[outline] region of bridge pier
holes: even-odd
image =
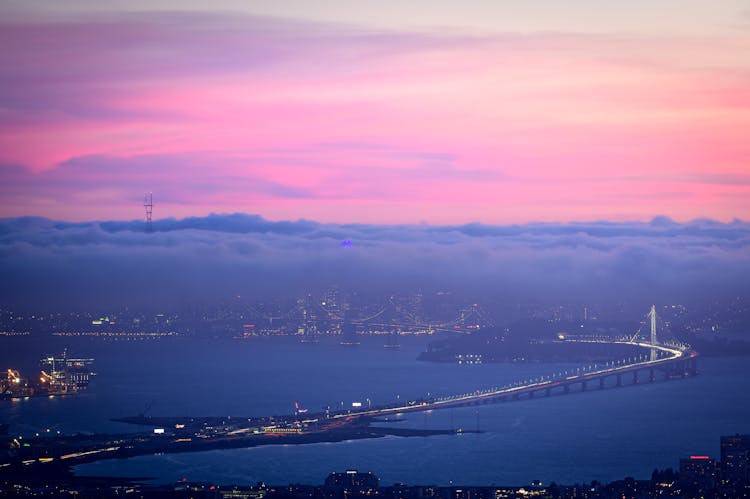
[[[584,391],[584,393],[587,389],[587,380],[583,380],[582,383],[582,391]]]
[[[568,394],[570,392],[570,388],[569,384],[565,384],[564,386],[563,384],[563,389],[565,394]]]
[[[605,378],[603,377],[599,379],[599,389],[604,389],[605,387]]]
[[[616,377],[616,385],[617,387],[621,387],[622,385],[622,378],[621,374],[617,374]]]
[[[545,396],[548,397],[551,395],[551,387],[550,389],[549,387],[545,389]]]
[[[638,384],[639,382],[638,371],[633,371],[633,384]]]
[[[656,380],[655,371],[653,367],[651,368],[650,369],[649,382],[653,382]]]

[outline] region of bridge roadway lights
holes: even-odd
[[[657,371],[663,371],[666,379],[693,376],[697,375],[697,354],[659,346],[658,348],[673,354],[668,358],[664,357],[656,365],[639,362],[635,364],[613,365],[611,369],[590,373],[585,373],[556,381],[553,386],[549,384],[538,385],[534,383],[513,385],[513,388],[507,388],[488,398],[482,395],[466,397],[462,400],[453,401],[447,405],[441,403],[435,404],[439,407],[475,406],[483,404],[533,399],[539,396],[551,396],[558,386],[562,387],[562,393],[567,394],[571,393],[571,386],[581,383],[581,393],[589,390],[588,383],[598,380],[598,389],[606,389],[608,378],[615,377],[615,388],[624,386],[623,377],[632,372],[632,385],[640,384],[639,372],[648,370],[648,382],[657,382]],[[385,408],[381,410],[375,409],[367,414],[376,414],[380,412],[393,412],[394,409]],[[593,379],[586,378],[593,374]]]

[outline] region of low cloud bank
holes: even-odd
[[[236,214],[155,221],[149,234],[141,221],[68,223],[39,218],[0,218],[0,273],[3,277],[0,298],[4,304],[33,309],[73,307],[130,306],[167,306],[215,302],[237,294],[261,297],[288,296],[336,284],[363,292],[451,289],[470,297],[559,303],[580,300],[673,303],[679,301],[707,301],[749,293],[750,289],[750,224],[743,222],[723,223],[702,219],[683,224],[659,217],[647,223],[620,223],[604,222],[553,224],[494,225],[470,224],[460,226],[325,224],[305,220],[272,222],[255,215]]]

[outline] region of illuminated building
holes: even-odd
[[[708,456],[691,456],[687,458],[680,459],[679,473],[681,486],[685,489],[689,490],[702,489],[711,489],[716,487],[718,476],[717,462]]]
[[[379,486],[379,479],[372,472],[362,473],[355,470],[348,470],[344,473],[332,472],[325,480],[325,487],[348,490],[346,491],[358,491],[363,492],[367,490],[376,490]]]
[[[731,436],[722,436],[720,441],[721,455],[721,464],[722,478],[725,482],[732,483],[747,481],[750,477],[750,435],[737,435]]]

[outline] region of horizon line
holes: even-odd
[[[488,226],[558,225],[601,224],[635,224],[654,225],[660,223],[679,225],[686,225],[698,223],[713,223],[727,225],[748,223],[748,221],[736,216],[728,220],[706,217],[699,217],[682,220],[674,218],[668,215],[659,214],[647,219],[608,219],[602,218],[559,220],[533,220],[510,222],[491,222],[476,220],[471,220],[455,223],[437,223],[428,221],[398,222],[391,223],[387,222],[329,221],[303,217],[295,218],[285,218],[271,219],[261,213],[236,211],[232,212],[212,212],[205,214],[180,217],[170,216],[152,219],[152,223],[168,221],[184,221],[194,219],[205,219],[213,217],[234,217],[239,216],[251,218],[255,217],[270,223],[295,223],[304,222],[322,225],[341,225],[412,227],[410,226],[457,227],[477,225]],[[145,218],[115,219],[90,219],[74,220],[29,214],[31,215],[0,216],[0,221],[31,219],[50,221],[55,223],[78,224],[111,223],[146,223]]]

